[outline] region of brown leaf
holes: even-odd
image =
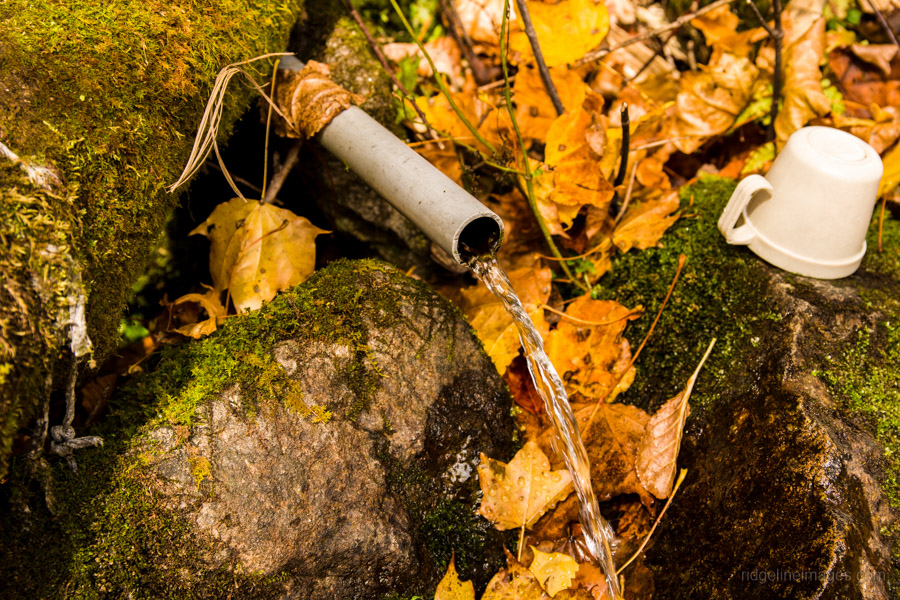
[[[478,471],[483,497],[478,512],[494,524],[497,529],[505,530],[531,526],[545,512],[573,491],[571,474],[565,470],[551,471],[549,461],[536,442],[528,442],[508,464],[491,459],[482,454]]]
[[[673,213],[679,209],[679,197],[678,190],[674,190],[664,196],[654,200],[649,200],[628,208],[627,212],[616,228],[613,235],[613,242],[621,252],[626,252],[633,248],[644,249],[656,246],[666,230],[678,219],[678,215]]]
[[[515,358],[505,372],[503,378],[509,388],[514,401],[521,407],[533,415],[541,415],[544,411],[544,405],[542,399],[535,389],[525,358],[520,355]]]
[[[702,367],[712,350],[715,343],[714,338],[695,371],[689,379],[684,390],[668,401],[651,417],[639,447],[636,468],[639,479],[646,489],[659,499],[667,498],[671,492],[675,479],[677,458],[680,448],[684,425],[689,412],[689,400],[691,392]]]
[[[439,584],[435,593],[434,600],[475,600],[474,584],[470,581],[462,582],[459,578],[458,574],[455,568],[455,560],[452,556],[450,563],[444,576]]]
[[[460,86],[464,83],[461,61],[461,51],[455,40],[449,36],[442,36],[424,44],[424,48],[434,63],[439,73],[445,74],[453,85]],[[417,74],[422,77],[430,77],[434,74],[430,65],[416,43],[389,43],[382,46],[383,53],[391,61],[398,63],[406,57],[418,57]]]
[[[289,137],[311,137],[327,124],[336,116],[348,108],[354,100],[359,101],[352,94],[330,80],[330,69],[328,65],[310,60],[301,71],[280,71],[279,82],[276,88],[275,101],[289,121],[289,128],[281,133]]]
[[[517,561],[511,554],[507,553],[508,566],[495,574],[488,584],[484,594],[481,600],[540,600],[544,595],[543,590],[531,572]]]
[[[721,134],[728,130],[751,98],[754,84],[759,72],[750,59],[722,52],[698,71],[689,71],[682,74],[679,92],[672,110],[674,119],[671,125],[671,138],[675,139],[674,143],[682,152],[690,153],[698,149],[708,137]]]
[[[850,45],[851,52],[858,58],[864,62],[874,66],[880,70],[886,78],[890,77],[892,70],[891,63],[898,54],[898,48],[893,44],[871,44],[867,45],[857,44]]]
[[[885,107],[895,107],[900,106],[900,56],[895,56],[890,63],[890,71],[887,75],[878,68],[861,60],[847,48],[837,48],[829,53],[829,66],[835,77],[835,83],[847,103],[856,103],[865,107],[875,104]]]
[[[314,226],[306,219],[287,210],[257,201],[246,201],[240,198],[235,198],[216,207],[209,218],[190,233],[206,236],[211,241],[210,268],[215,289],[221,291],[228,289],[237,311],[258,309],[262,303],[271,300],[277,292],[302,282],[313,272],[315,265],[315,237],[325,231]]]
[[[822,75],[819,66],[825,55],[825,18],[819,18],[810,25],[808,30],[793,43],[784,48],[784,82],[782,106],[775,121],[776,141],[780,148],[792,134],[808,123],[811,119],[828,114],[831,110],[831,102],[825,94],[821,84]],[[791,29],[790,21],[805,18],[790,11],[785,14],[786,29]]]

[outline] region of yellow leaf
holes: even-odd
[[[625,215],[616,228],[613,235],[613,242],[620,251],[625,252],[635,247],[642,249],[656,246],[666,230],[677,220],[678,216],[673,213],[679,209],[678,191],[672,191],[657,199],[645,201],[635,206],[629,207]]]
[[[565,316],[560,321],[557,328],[548,335],[546,345],[548,357],[562,376],[568,390],[598,399],[605,397],[622,375],[631,358],[629,342],[622,336],[628,321],[638,318],[640,311],[631,311],[615,301],[592,300],[588,294],[575,299],[566,309]],[[633,378],[633,372],[630,378],[624,377],[617,392],[624,391]]]
[[[822,76],[819,65],[823,59],[825,51],[825,18],[820,18],[812,24],[806,32],[793,43],[785,47],[784,55],[784,74],[783,103],[775,122],[776,140],[779,148],[784,145],[790,135],[808,123],[811,119],[828,114],[831,109],[831,102],[825,94],[821,85]],[[785,17],[789,20],[792,16],[789,10]]]
[[[713,46],[722,39],[734,35],[740,20],[737,15],[731,12],[731,8],[728,3],[714,10],[695,18],[691,21],[691,25],[699,30],[703,33],[708,45]]]
[[[500,374],[504,373],[511,362],[518,355],[520,347],[519,335],[513,319],[498,298],[483,285],[477,284],[461,291],[465,301],[464,312],[486,351],[493,361]],[[549,299],[551,272],[549,268],[522,267],[509,272],[508,277],[516,290],[525,309],[541,335],[545,336],[550,327],[544,318],[541,306]]]
[[[204,235],[211,241],[210,268],[215,289],[219,291],[228,289],[237,311],[258,309],[262,303],[271,300],[277,292],[302,282],[315,270],[315,237],[325,231],[314,226],[306,219],[287,210],[257,201],[246,201],[240,198],[235,198],[218,206],[206,221],[190,233]]]
[[[199,339],[216,331],[218,323],[226,316],[226,309],[222,305],[220,299],[220,292],[214,289],[210,289],[204,294],[191,293],[180,297],[174,301],[171,305],[193,302],[199,304],[206,312],[208,316],[206,320],[184,325],[175,329],[176,332],[195,339]]]
[[[438,586],[435,595],[435,600],[475,600],[474,584],[470,581],[462,582],[459,578],[455,566],[454,558],[451,558],[451,562],[448,566],[447,571]]]
[[[532,546],[534,557],[529,569],[542,587],[551,597],[568,588],[575,577],[579,567],[578,563],[571,556],[561,553],[545,553]]]
[[[579,59],[602,42],[609,30],[609,19],[605,4],[601,1],[587,0],[563,0],[555,4],[551,4],[533,0],[528,0],[527,4],[531,17],[546,64],[551,67],[571,63]],[[531,46],[519,19],[510,26],[510,49],[524,56],[532,56]]]
[[[879,190],[879,196],[883,195],[892,191],[900,182],[900,144],[897,144],[882,157],[884,170]]]
[[[512,88],[516,107],[516,117],[524,137],[543,140],[553,122],[558,116],[549,95],[537,69],[530,65],[521,65]],[[565,67],[550,68],[551,77],[566,111],[572,111],[581,107],[588,93],[593,93],[578,73]]]
[[[667,498],[671,492],[675,479],[677,458],[680,448],[684,425],[689,412],[689,399],[693,388],[702,367],[712,350],[715,340],[714,338],[687,384],[684,390],[669,400],[651,417],[638,450],[636,469],[639,478],[644,487],[657,498]]]
[[[514,557],[508,554],[508,567],[497,572],[489,582],[481,600],[541,600],[544,596],[543,590],[530,571],[516,561]]]
[[[565,470],[551,471],[549,460],[536,443],[530,440],[508,464],[491,459],[482,454],[478,470],[483,497],[478,512],[493,523],[498,530],[505,530],[531,526],[548,510],[571,493],[573,489],[571,474]]]

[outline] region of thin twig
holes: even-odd
[[[419,49],[423,54],[432,70],[435,79],[441,92],[447,100],[451,108],[464,125],[480,143],[484,145],[492,155],[496,153],[496,148],[480,134],[457,105],[445,83],[441,74],[438,70],[430,55],[416,35],[411,25],[402,11],[396,0],[389,0],[392,6],[403,24],[409,35],[413,38]]]
[[[633,316],[637,316],[641,314],[643,310],[632,310],[623,316],[618,318],[603,322],[582,320],[555,309],[545,304],[539,304],[540,308],[548,311],[561,317],[581,325],[589,326],[593,327],[606,326],[625,320]]]
[[[541,78],[558,115],[564,114],[565,109],[554,84],[542,53],[537,35],[533,25],[528,7],[525,0],[516,0],[517,7],[524,26],[525,32],[528,38],[533,51]]]
[[[267,204],[274,201],[284,184],[288,175],[299,160],[299,152],[303,142],[299,140],[293,144],[285,158],[285,161],[274,175],[270,184],[262,199],[262,204]]]
[[[622,138],[620,150],[620,164],[618,172],[613,185],[618,186],[622,184],[627,171],[630,143],[630,118],[627,103],[623,102],[620,111]]]
[[[895,33],[879,8],[870,0],[866,0],[870,7],[872,8],[885,31],[894,43],[896,45],[900,48],[900,43]]]
[[[613,226],[614,231],[626,212],[632,197],[633,187],[636,177],[637,163],[632,167],[631,175],[624,200],[618,214],[615,219]]]
[[[520,190],[526,198],[543,236],[552,254],[561,260],[560,265],[566,275],[574,284],[585,292],[590,291],[573,276],[564,258],[555,244],[546,222],[541,215],[534,193],[533,182],[533,173],[530,167],[526,146],[513,107],[507,56],[507,33],[509,6],[509,0],[504,0],[504,10],[501,22],[500,48],[501,62],[501,69],[504,82],[503,93],[507,109],[522,156],[524,176],[525,190],[521,190],[521,186],[519,182]]]
[[[701,8],[694,12],[683,15],[671,23],[651,31],[642,33],[609,48],[602,49],[597,49],[586,54],[583,58],[576,62],[576,66],[580,66],[600,59],[612,53],[621,49],[657,36],[663,33],[680,28],[686,23],[721,6],[729,4],[736,0],[715,0],[715,1]]]
[[[268,167],[268,151],[273,104],[271,102],[268,107],[266,125],[264,148],[264,166],[262,184],[261,198],[265,197]],[[280,58],[276,58],[273,68],[272,77],[272,81],[270,91],[270,96],[275,99],[275,93],[277,77],[278,67],[280,63]]]
[[[779,105],[783,81],[782,71],[783,53],[783,44],[784,32],[781,21],[782,11],[782,5],[781,0],[773,0],[774,28],[768,24],[753,0],[745,0],[773,42],[775,53],[775,59],[772,85],[773,85],[772,103],[770,111],[770,123],[767,129],[767,143],[776,139],[775,123],[779,110]]]
[[[439,137],[435,130],[431,127],[422,110],[415,102],[412,95],[398,79],[382,51],[380,46],[371,34],[358,12],[352,5],[349,0],[345,0],[345,5],[354,19],[380,63],[404,98],[409,101],[424,125],[428,136],[435,140]]]
[[[675,495],[687,474],[687,469],[681,469],[672,491],[665,505],[642,543],[635,553],[616,571],[618,575],[641,554],[671,503]]]
[[[484,61],[474,52],[474,44],[463,24],[453,2],[446,0],[441,0],[442,11],[446,16],[450,26],[450,32],[462,50],[471,69],[477,85],[481,86],[492,81],[496,73],[496,68],[492,66],[486,66]]]

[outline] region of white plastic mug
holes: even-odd
[[[718,222],[718,228],[729,244],[744,245],[767,262],[790,272],[822,279],[834,279],[849,276],[858,268],[866,251],[866,235],[872,216],[883,171],[881,159],[872,147],[851,134],[832,128],[815,126],[800,129],[791,136],[777,157],[766,176],[749,175],[737,186]]]

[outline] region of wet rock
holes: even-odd
[[[433,590],[453,551],[459,568],[483,586],[503,560],[502,537],[475,516],[478,453],[509,457],[513,433],[508,392],[461,315],[426,286],[381,263],[343,261],[323,269],[301,286],[281,295],[257,313],[236,317],[211,338],[184,346],[164,358],[153,373],[139,379],[119,402],[130,417],[128,435],[111,436],[104,450],[84,456],[80,479],[60,471],[54,475],[60,513],[53,524],[41,519],[41,497],[30,496],[24,478],[15,484],[2,534],[18,541],[18,549],[1,557],[21,562],[38,549],[28,547],[27,539],[52,540],[48,528],[79,550],[29,579],[17,568],[5,582],[17,592],[45,598],[65,589],[84,596],[103,592],[122,597],[137,590],[155,597],[179,597],[186,585],[199,597],[378,599],[394,591],[408,595]],[[26,536],[13,534],[15,518],[27,515]],[[318,423],[316,406],[330,410],[330,420]]]
[[[900,404],[896,383],[900,375],[895,329],[900,291],[894,259],[870,255],[862,270],[852,277],[836,281],[820,281],[792,275],[771,267],[743,248],[728,247],[716,231],[715,222],[735,183],[709,178],[684,191],[684,200],[692,198],[694,218],[682,220],[665,240],[667,247],[620,259],[608,280],[609,294],[628,304],[643,303],[653,315],[666,289],[679,253],[688,255],[688,264],[671,303],[639,365],[636,383],[623,399],[653,411],[680,388],[712,336],[720,340],[698,383],[678,465],[690,471],[647,551],[646,560],[662,598],[708,598],[885,599],[897,596],[898,566],[896,559],[898,517],[893,443],[898,439],[892,409]],[[646,324],[628,333],[639,342],[646,331]],[[889,220],[885,231],[897,232],[900,222]]]

